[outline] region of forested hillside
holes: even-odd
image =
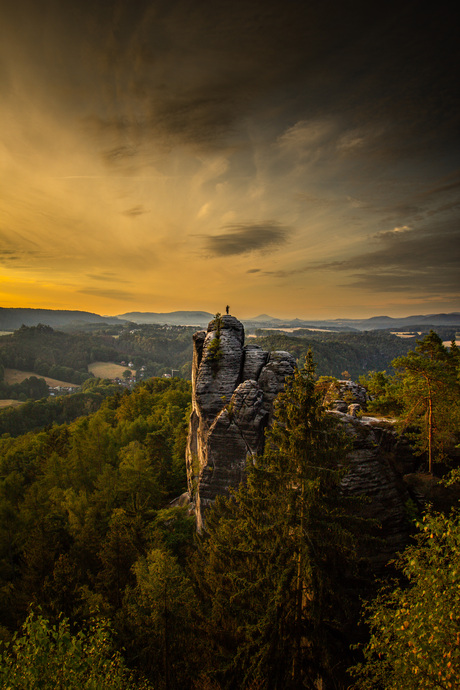
[[[97,361],[120,363],[131,360],[135,368],[145,366],[145,377],[160,375],[173,369],[185,376],[190,372],[191,348],[191,335],[195,329],[190,327],[176,327],[150,326],[136,327],[130,326],[99,327],[92,332],[81,331],[63,332],[41,325],[30,327],[23,326],[12,334],[0,337],[0,367],[31,371],[35,374],[80,384],[91,376],[88,372],[88,365]]]
[[[285,350],[294,354],[299,363],[303,362],[310,347],[314,350],[318,375],[326,375],[341,378],[342,372],[347,371],[354,380],[371,370],[384,370],[391,368],[391,361],[396,357],[407,353],[415,342],[415,338],[403,339],[389,333],[379,331],[339,333],[316,332],[305,330],[296,331],[296,335],[277,332],[268,335],[266,331],[257,330],[256,335],[251,341],[268,350]]]
[[[173,372],[188,379],[191,373],[192,337],[195,327],[150,325],[106,326],[95,324],[86,332],[76,331],[66,332],[56,331],[47,326],[22,327],[10,335],[0,337],[0,372],[6,367],[33,372],[37,376],[47,376],[64,381],[80,384],[89,378],[88,365],[96,361],[122,363],[132,361],[134,370],[143,367],[145,378]],[[388,370],[392,359],[405,354],[415,344],[415,337],[404,339],[382,331],[333,333],[299,330],[292,334],[259,330],[256,338],[247,338],[247,343],[255,343],[270,351],[277,350],[286,350],[294,354],[299,362],[303,361],[309,347],[314,348],[318,375],[330,375],[338,377],[346,370],[354,378],[373,370]],[[6,387],[0,393],[4,397],[10,397]],[[442,336],[452,338],[451,328]]]
[[[0,362],[3,368],[9,367],[25,371],[32,371],[36,374],[79,384],[90,378],[87,367],[90,362],[99,360],[108,361],[117,356],[117,351],[112,347],[111,339],[104,339],[86,335],[73,335],[54,330],[48,326],[39,325],[35,327],[23,326],[12,334],[0,337]]]
[[[169,501],[185,489],[185,467],[184,463],[187,415],[190,398],[190,384],[182,380],[154,379],[137,387],[135,391],[108,398],[96,413],[67,424],[55,426],[39,432],[0,440],[0,630],[0,637],[4,639],[25,619],[30,606],[39,607],[43,615],[55,620],[60,613],[71,617],[73,622],[81,622],[98,612],[113,616],[121,606],[128,589],[136,586],[136,576],[131,567],[137,562],[140,569],[143,557],[153,549],[171,548],[171,556],[183,559],[185,542],[190,538],[191,523],[182,511],[161,512]]]
[[[396,690],[406,688],[455,688],[460,669],[459,570],[451,566],[460,559],[460,529],[457,500],[449,502],[454,511],[422,514],[421,505],[407,504],[416,537],[376,590],[372,569],[365,558],[368,543],[379,549],[377,524],[367,522],[359,502],[344,495],[339,483],[347,469],[348,441],[322,403],[324,396],[316,382],[313,359],[308,354],[305,367],[297,372],[279,397],[264,453],[248,466],[247,481],[207,512],[207,530],[197,538],[190,508],[169,505],[186,489],[185,449],[191,394],[190,382],[177,378],[154,378],[98,401],[98,411],[13,438],[6,433],[0,440],[0,685],[13,688],[116,688],[120,690],[233,690],[317,688],[320,679],[324,690]],[[456,448],[460,441],[459,351],[453,344],[448,350],[433,332],[394,362],[395,375],[373,371],[366,378],[375,412],[386,406],[396,414],[420,455],[421,468],[456,479]],[[369,599],[362,612],[367,623],[359,623],[363,595]],[[389,577],[396,572],[398,584]]]
[[[44,386],[38,396],[28,395],[28,399],[22,405],[6,407],[0,410],[0,436],[6,434],[16,436],[48,426],[55,424],[61,424],[72,421],[83,415],[90,414],[97,411],[105,398],[119,392],[119,386],[107,380],[96,378],[90,378],[83,383],[81,391],[68,395],[62,395],[55,397],[48,397],[48,388],[43,380],[33,377],[16,386],[22,389],[32,381],[41,382]],[[10,386],[9,392],[14,387]]]

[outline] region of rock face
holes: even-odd
[[[358,404],[362,409],[366,409],[367,402],[368,398],[366,389],[361,385],[349,380],[338,380],[331,384],[325,396],[325,401],[331,409],[346,413],[351,404]]]
[[[234,317],[227,315],[210,322],[207,330],[195,333],[192,372],[192,407],[186,456],[189,492],[195,507],[198,529],[202,530],[205,510],[214,500],[217,495],[226,492],[231,486],[236,487],[241,482],[248,459],[263,451],[265,429],[272,416],[274,399],[284,386],[285,378],[292,374],[296,366],[295,358],[287,352],[267,352],[254,345],[244,345],[244,330],[242,324]]]
[[[354,495],[362,495],[366,497],[361,509],[363,515],[377,521],[380,525],[379,534],[381,541],[377,548],[372,549],[371,557],[376,573],[399,551],[402,550],[407,542],[411,527],[408,517],[407,503],[411,496],[403,479],[403,472],[414,469],[416,461],[409,446],[394,430],[391,423],[366,417],[358,419],[352,415],[338,412],[332,413],[337,415],[352,443],[352,450],[349,455],[350,468],[341,485],[344,493]]]
[[[195,510],[198,530],[203,529],[206,510],[218,495],[238,486],[244,477],[246,464],[254,455],[263,451],[265,429],[272,419],[274,399],[284,386],[285,379],[293,373],[296,365],[294,357],[286,352],[267,352],[254,345],[244,345],[244,329],[237,319],[228,315],[209,323],[208,330],[195,333],[192,378],[193,398],[187,450],[187,466],[189,493]],[[333,391],[333,401],[343,401],[345,410],[330,411],[339,418],[352,442],[349,473],[343,479],[342,488],[345,493],[366,495],[367,500],[363,505],[363,514],[378,521],[381,526],[382,543],[373,555],[376,572],[407,542],[410,526],[407,516],[407,501],[411,497],[402,476],[415,471],[416,462],[408,444],[397,435],[390,421],[355,415],[358,408],[365,405],[365,389],[348,381],[340,382],[340,389]]]

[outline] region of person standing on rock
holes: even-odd
[[[229,314],[229,310],[230,308],[228,304],[226,307],[226,313],[227,315]]]

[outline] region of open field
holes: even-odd
[[[94,362],[88,366],[88,371],[94,375],[95,377],[111,379],[118,378],[123,378],[123,372],[129,367],[125,366],[122,366],[112,362]],[[136,376],[136,371],[132,369],[132,374]]]
[[[10,335],[14,332],[12,331],[0,331],[0,337],[2,336],[9,335]]]
[[[0,409],[11,406],[18,406],[24,403],[21,403],[23,402],[17,400],[11,399],[0,399]]]
[[[13,369],[6,368],[5,370],[4,379],[5,383],[10,384],[21,383],[24,379],[29,378],[32,376],[45,379],[47,385],[54,387],[60,386],[63,387],[77,387],[78,384],[66,382],[58,380],[48,377],[40,375],[30,371],[24,371]]]

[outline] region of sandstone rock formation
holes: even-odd
[[[186,457],[189,491],[195,508],[198,529],[202,529],[205,509],[212,503],[216,496],[241,482],[248,459],[263,450],[265,428],[270,421],[273,409],[273,400],[283,387],[286,377],[292,374],[296,365],[294,356],[286,352],[266,352],[256,345],[244,345],[244,330],[242,324],[234,317],[226,315],[210,322],[207,330],[195,333],[192,372],[192,408]]]
[[[189,491],[196,515],[198,530],[203,529],[206,510],[218,495],[239,484],[243,478],[246,464],[251,457],[263,451],[265,427],[271,422],[274,399],[283,387],[286,377],[292,374],[296,365],[294,357],[286,352],[269,353],[254,345],[244,345],[244,331],[241,323],[232,316],[224,316],[209,323],[208,330],[195,333],[192,375],[193,394],[187,453],[187,467]],[[364,494],[367,498],[363,509],[366,515],[380,522],[383,542],[374,555],[376,570],[405,545],[409,531],[406,505],[410,495],[402,479],[404,475],[415,470],[415,463],[410,447],[395,433],[392,423],[367,417],[356,417],[355,403],[365,405],[365,389],[352,382],[344,380],[333,394],[332,403],[343,399],[346,409],[331,411],[339,418],[352,442],[349,472],[343,480],[343,491],[352,494]]]
[[[331,409],[346,413],[351,403],[360,405],[362,409],[366,409],[368,398],[366,389],[361,385],[349,380],[336,380],[331,384],[325,395],[324,401]]]

